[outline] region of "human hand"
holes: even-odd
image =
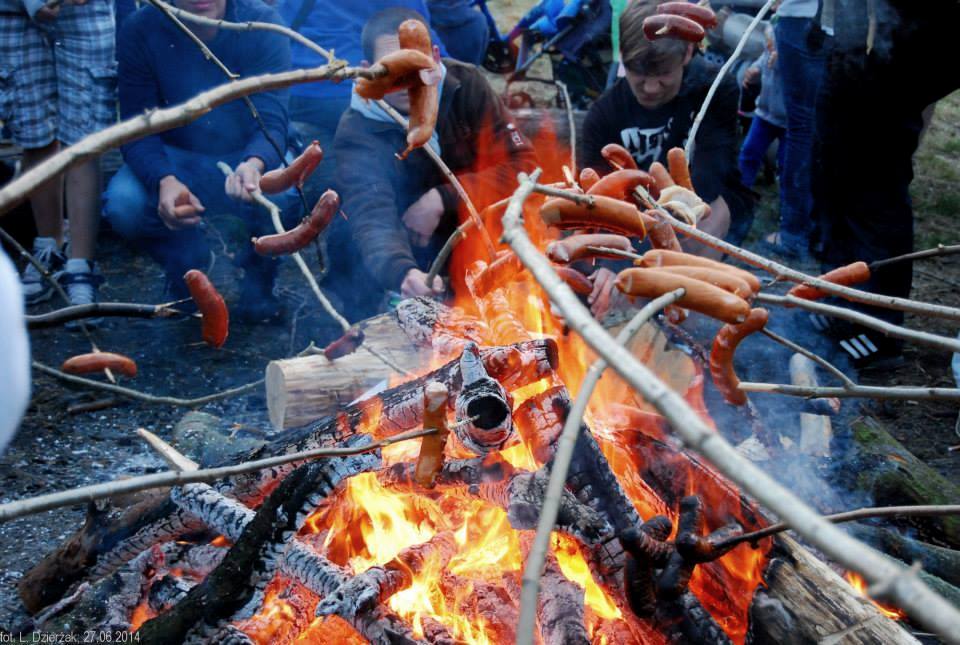
[[[189,189],[173,175],[169,175],[160,180],[158,195],[158,212],[162,221],[169,229],[174,230],[195,226],[201,221],[200,213],[206,209],[197,197],[191,193]]]
[[[438,225],[443,212],[443,203],[439,191],[435,188],[424,194],[405,211],[402,217],[403,224],[409,230],[413,244],[419,247],[427,246]]]
[[[605,268],[598,268],[589,278],[593,285],[593,290],[588,297],[588,303],[593,314],[597,320],[602,320],[610,306],[611,297],[616,281],[616,274],[610,270]]]
[[[424,296],[429,297],[438,295],[443,292],[443,282],[439,276],[434,277],[432,288],[428,287],[426,282],[427,274],[417,269],[410,269],[405,276],[401,285],[401,295],[405,297],[411,297]]]
[[[264,167],[264,162],[255,156],[238,165],[232,174],[225,178],[225,192],[229,197],[247,202],[253,201],[252,193],[259,191],[259,183]]]
[[[688,189],[675,185],[662,189],[658,203],[680,220],[694,226],[709,217],[711,210],[709,205],[705,202],[694,192]]]
[[[39,8],[34,15],[34,19],[38,22],[52,22],[58,17],[61,6],[60,2],[46,4]]]
[[[750,66],[745,72],[742,83],[742,87],[746,88],[752,85],[758,81],[761,73],[759,68]]]

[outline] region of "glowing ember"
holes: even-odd
[[[865,580],[856,573],[847,571],[844,575],[844,579],[856,590],[858,594],[868,599],[886,616],[894,620],[901,620],[905,618],[906,614],[901,610],[897,608],[884,605],[870,598],[867,593],[867,585]]]

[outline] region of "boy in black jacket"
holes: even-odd
[[[332,254],[341,253],[341,259],[334,257],[331,278],[342,295],[344,283],[353,283],[353,296],[365,296],[357,305],[372,304],[383,291],[399,291],[404,297],[439,294],[443,289],[440,279],[427,286],[426,271],[442,245],[457,224],[459,197],[423,150],[414,150],[404,162],[394,156],[406,147],[406,133],[376,105],[353,95],[350,109],[341,118],[334,144],[337,161],[337,185],[357,253],[347,252],[336,242],[330,245]],[[510,114],[479,71],[472,66],[443,58],[437,127],[430,143],[464,185],[479,210],[511,193],[518,172],[532,170],[537,163],[531,144],[518,132]],[[424,20],[416,11],[393,7],[374,15],[363,29],[364,56],[372,62],[399,47],[396,29],[406,19]],[[385,100],[405,114],[409,106],[406,91],[388,95]]]
[[[617,142],[630,151],[640,168],[646,169],[654,161],[665,162],[667,151],[674,147],[683,147],[694,119],[718,70],[696,53],[692,44],[670,39],[651,42],[645,39],[642,29],[643,19],[656,12],[657,1],[634,0],[620,17],[621,57],[626,74],[591,106],[584,123],[579,167],[593,167],[602,175],[613,170],[600,154],[604,145]],[[739,93],[735,80],[728,77],[721,82],[698,132],[691,169],[693,184],[699,196],[711,206],[711,215],[700,222],[700,228],[712,234],[739,242],[748,232],[753,215],[754,197],[741,183],[738,167],[737,108]]]

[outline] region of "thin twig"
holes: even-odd
[[[0,505],[0,523],[20,517],[61,507],[74,505],[145,490],[202,482],[212,482],[222,478],[239,475],[289,463],[321,457],[341,457],[369,452],[399,442],[418,438],[436,433],[436,429],[427,428],[396,435],[363,446],[340,448],[321,448],[222,467],[190,471],[169,471],[107,482],[20,500]]]
[[[594,390],[608,365],[602,357],[591,364],[582,382],[580,390],[568,412],[557,446],[534,539],[525,564],[522,581],[520,615],[518,625],[518,643],[523,642],[524,635],[532,635],[535,622],[540,580],[549,547],[551,533],[556,522],[569,468],[582,424],[582,418]],[[685,294],[685,290],[680,288],[660,296],[646,304],[627,324],[618,334],[615,341],[622,346],[627,345],[630,341],[651,318],[665,307],[675,302]]]
[[[577,157],[576,153],[577,145],[577,139],[576,128],[572,104],[566,84],[559,80],[554,79],[554,83],[562,96],[568,123],[568,127],[570,135],[570,169],[575,181],[578,175],[577,170]]]
[[[73,305],[41,314],[24,316],[28,329],[37,329],[61,325],[71,321],[91,317],[128,317],[149,318],[183,316],[188,314],[164,304],[154,305],[135,303],[101,303],[97,302],[80,305]]]
[[[249,77],[209,89],[180,104],[166,108],[152,110],[90,135],[52,155],[0,189],[0,215],[6,214],[40,186],[72,166],[97,156],[108,150],[143,137],[185,125],[223,104],[249,94],[283,88],[298,84],[326,80],[342,80],[359,77],[375,78],[378,72],[349,66],[338,60],[334,64]]]
[[[775,333],[766,328],[760,330],[764,335],[794,352],[799,353],[825,369],[836,377],[843,383],[845,388],[856,387],[857,384],[852,380],[838,368],[824,358],[786,338]]]
[[[315,278],[299,252],[292,252],[292,256],[300,271],[310,286],[321,306],[340,326],[345,333],[351,328],[350,323],[340,314],[321,290]],[[269,213],[274,227],[277,233],[284,233],[285,231],[281,220],[279,207],[264,196],[260,190],[256,189],[250,192],[252,199]],[[228,177],[233,174],[233,169],[227,164],[221,161],[216,164],[223,174]]]
[[[578,193],[576,192],[538,183],[534,188],[534,192],[554,197],[560,197],[589,208],[593,208],[595,204],[595,198],[591,195]]]
[[[903,261],[914,260],[960,253],[960,245],[956,245],[946,246],[939,243],[936,247],[872,262],[868,264],[871,272],[881,267],[896,263]]]
[[[177,450],[171,445],[155,434],[143,428],[138,428],[136,432],[147,444],[155,450],[158,454],[173,470],[180,471],[194,471],[199,469],[199,464]]]
[[[960,389],[913,386],[870,386],[858,385],[838,387],[819,387],[753,382],[741,382],[737,388],[744,392],[774,393],[807,398],[864,398],[898,400],[937,400],[960,401]]]
[[[528,236],[522,224],[523,203],[532,191],[533,181],[521,174],[521,182],[504,216],[504,238],[540,285],[571,328],[641,395],[663,415],[688,448],[703,455],[724,475],[764,506],[785,520],[796,532],[847,569],[857,571],[871,584],[890,584],[886,599],[906,610],[922,625],[952,642],[960,642],[960,611],[909,573],[905,567],[891,562],[875,550],[849,536],[825,520],[799,498],[741,455],[721,435],[707,425],[682,397],[668,387],[642,363],[623,349],[592,317],[573,292],[559,277]],[[532,633],[524,631],[517,634],[519,642],[531,643]]]
[[[960,321],[960,309],[903,298],[876,294],[833,283],[801,272],[742,248],[738,247],[676,219],[671,213],[657,204],[642,186],[635,188],[635,194],[677,231],[700,242],[709,247],[770,273],[779,279],[784,279],[798,283],[807,284],[827,293],[852,301],[884,308]]]
[[[712,83],[688,134],[685,155],[689,163],[692,165],[695,151],[695,138],[716,92],[723,79],[738,59],[752,33],[760,22],[777,0],[767,0],[749,24],[741,37],[734,50],[721,67]]]
[[[476,225],[476,220],[472,219],[467,219],[454,230],[445,242],[443,246],[431,265],[425,283],[430,286],[443,267],[453,250],[465,237],[470,228]],[[500,208],[504,208],[509,201],[509,198],[505,198],[486,207],[480,215],[479,221],[483,221],[486,215],[491,214]]]
[[[883,517],[912,517],[935,516],[960,515],[960,505],[920,505],[918,506],[870,507],[823,516],[823,519],[835,524],[863,519]],[[754,543],[769,536],[791,529],[787,524],[780,522],[756,531],[736,536],[717,542],[714,548],[724,551],[742,543]]]
[[[32,367],[35,369],[66,382],[82,386],[103,390],[148,403],[171,405],[183,407],[198,407],[211,402],[238,395],[251,391],[264,383],[264,378],[259,380],[240,386],[201,397],[191,399],[163,396],[158,396],[145,393],[126,387],[105,383],[66,373],[33,360]]]
[[[757,302],[798,308],[817,313],[850,321],[878,331],[885,335],[920,344],[928,345],[952,353],[960,352],[960,340],[917,330],[908,329],[851,309],[791,296],[779,296],[770,294],[760,293],[755,296]]]
[[[635,253],[607,247],[589,245],[586,248],[591,251],[608,255],[615,255],[627,259],[636,260],[643,259],[642,255]]]

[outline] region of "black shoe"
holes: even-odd
[[[809,317],[812,326],[819,332],[835,340],[840,348],[847,356],[858,371],[863,370],[896,369],[905,363],[902,355],[903,344],[901,340],[887,337],[869,328],[840,319],[813,313]]]

